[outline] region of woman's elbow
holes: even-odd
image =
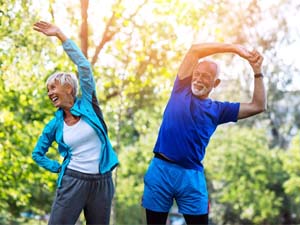
[[[37,152],[33,151],[31,156],[34,161],[36,162],[39,156],[38,156]]]
[[[42,156],[41,153],[35,150],[32,152],[32,158],[35,162],[39,162],[40,161]]]

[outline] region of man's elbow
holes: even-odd
[[[189,54],[193,54],[200,57],[204,54],[205,49],[209,48],[208,47],[206,43],[200,43],[198,44],[192,44],[188,52]]]
[[[267,109],[267,108],[266,104],[261,105],[257,106],[255,112],[256,110],[256,114],[262,113],[266,111]]]

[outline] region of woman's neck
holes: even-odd
[[[80,119],[80,117],[79,116],[75,116],[72,114],[71,114],[70,110],[64,110],[64,119],[65,123],[69,126],[76,124]]]

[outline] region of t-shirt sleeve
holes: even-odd
[[[219,111],[219,119],[218,124],[221,124],[229,122],[237,122],[238,118],[239,109],[240,107],[240,103],[236,102],[220,102],[218,103]]]
[[[181,80],[179,78],[177,74],[176,79],[174,83],[173,90],[172,92],[180,92],[187,88],[190,88],[191,84],[191,79],[192,77],[190,76],[185,78]]]

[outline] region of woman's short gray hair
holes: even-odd
[[[73,97],[76,97],[78,93],[78,80],[75,74],[71,73],[61,72],[57,72],[48,77],[47,81],[46,82],[46,86],[48,86],[48,85],[56,80],[60,82],[61,85],[67,84],[71,85],[72,89],[73,89],[72,94]]]

